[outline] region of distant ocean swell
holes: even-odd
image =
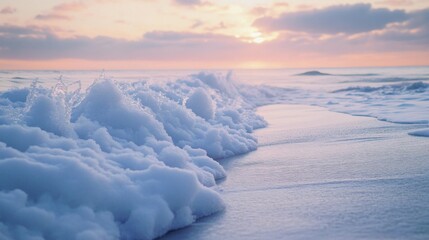
[[[289,94],[290,103],[314,105],[325,107],[332,111],[340,112],[354,115],[374,117],[382,121],[404,124],[429,124],[429,79],[425,73],[418,77],[386,77],[382,75],[370,74],[341,74],[333,75],[316,71],[312,71],[297,75],[304,78],[316,78],[322,76],[329,78],[333,76],[339,77],[336,83],[337,89],[332,91],[318,91],[301,89],[295,94]],[[319,83],[314,81],[315,85],[323,86],[323,80]],[[420,133],[411,135],[428,136],[428,134]],[[370,78],[362,78],[362,76],[371,76]],[[347,78],[346,82],[341,78]],[[372,76],[378,76],[377,78],[372,78]]]
[[[408,82],[406,81],[401,83],[378,86],[354,86],[341,89],[326,94],[325,101],[320,101],[321,105],[328,107],[330,110],[347,113],[355,115],[361,115],[374,117],[380,120],[396,123],[409,124],[429,124],[429,83],[420,81],[416,82]]]

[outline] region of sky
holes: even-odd
[[[363,2],[359,0],[175,0],[42,0],[35,1],[20,0],[0,0],[0,69],[159,69],[268,68],[389,66],[406,66],[429,65],[429,0],[377,0]]]

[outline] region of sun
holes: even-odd
[[[263,36],[262,38],[262,33],[258,31],[255,31],[250,34],[250,42],[253,43],[260,44],[266,41],[266,40]]]
[[[246,42],[256,44],[260,44],[272,41],[273,40],[278,38],[278,33],[263,33],[257,30],[254,30],[247,35]]]
[[[261,44],[261,43],[265,42],[266,39],[262,37],[257,37],[253,39],[252,42],[257,44]]]

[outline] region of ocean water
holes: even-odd
[[[401,238],[426,239],[428,212],[420,209],[427,205],[427,164],[429,132],[429,67],[392,68],[231,70],[95,71],[0,71],[0,239],[152,239],[195,223],[189,230],[174,232],[166,237],[194,237],[210,239],[233,236],[249,239],[278,238],[285,235],[296,239],[321,237],[368,238]],[[297,107],[276,107],[276,104],[291,104]],[[243,227],[239,222],[256,221]],[[215,218],[201,218],[215,214]],[[310,105],[323,108],[306,108]]]
[[[270,126],[254,132],[260,141],[258,151],[220,161],[228,173],[228,178],[218,184],[227,206],[224,212],[203,219],[190,227],[170,233],[160,239],[323,239],[427,239],[429,235],[429,210],[425,207],[429,202],[429,162],[427,158],[429,151],[427,139],[409,136],[407,132],[422,126],[387,123],[367,117],[357,117],[345,114],[331,112],[319,107],[296,105],[272,105],[261,107],[258,112],[266,118]]]
[[[314,69],[282,69],[260,70],[209,70],[209,72],[225,75],[232,71],[232,79],[237,82],[253,85],[264,85],[295,90],[277,97],[278,102],[284,102],[296,104],[304,104],[324,106],[334,111],[358,115],[371,116],[383,120],[401,123],[428,123],[428,116],[429,108],[427,92],[429,87],[429,67],[385,67],[383,68],[336,68]],[[96,80],[102,78],[111,79],[120,82],[128,82],[143,81],[151,83],[162,83],[176,80],[201,71],[202,70],[101,70],[99,71],[0,71],[0,90],[4,90],[17,87],[29,87],[35,80],[45,87],[53,87],[61,79],[68,84],[79,82],[84,89],[88,87]],[[323,74],[302,74],[302,73],[317,71]]]

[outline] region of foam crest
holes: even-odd
[[[265,121],[255,114],[253,104],[243,96],[229,74],[225,76],[206,73],[199,73],[177,81],[162,84],[132,83],[119,83],[106,79],[99,79],[82,94],[81,82],[66,83],[60,76],[56,85],[49,90],[35,80],[30,88],[8,90],[0,94],[0,133],[0,239],[152,239],[162,235],[168,231],[189,225],[198,218],[215,213],[225,208],[223,202],[216,190],[216,180],[226,176],[223,167],[215,160],[248,152],[256,149],[258,140],[250,134],[255,128],[265,126]],[[12,116],[13,109],[17,109],[21,114]]]

